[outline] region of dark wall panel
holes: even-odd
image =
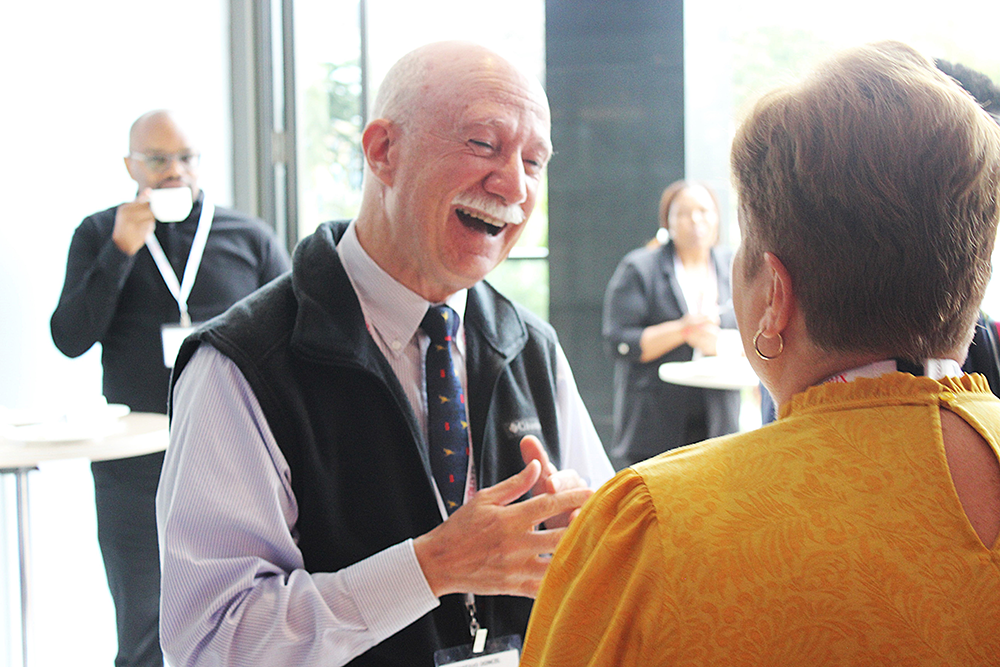
[[[550,319],[559,334],[584,399],[605,444],[611,443],[612,365],[603,348],[600,332],[604,289],[617,264],[628,251],[646,242],[655,232],[659,194],[667,183],[684,176],[683,0],[548,0],[546,12],[547,91],[552,109],[554,156],[549,168]]]

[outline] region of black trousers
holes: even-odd
[[[118,651],[115,661],[116,667],[162,667],[163,659],[159,641],[159,612],[160,578],[155,512],[155,495],[164,455],[163,452],[131,458],[91,463],[94,480],[99,541],[110,590],[115,607],[117,625]]]

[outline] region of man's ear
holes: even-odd
[[[396,163],[396,142],[398,138],[398,127],[390,121],[385,119],[376,119],[367,126],[362,135],[362,146],[366,161],[373,174],[386,185],[392,185]]]
[[[133,160],[127,156],[123,158],[126,169],[129,174],[130,178],[138,183],[140,181],[133,172]]]
[[[766,308],[761,320],[761,328],[764,335],[771,337],[781,334],[789,324],[794,313],[796,303],[796,299],[790,275],[786,267],[777,256],[769,252],[765,252],[763,270],[767,272],[769,282]]]

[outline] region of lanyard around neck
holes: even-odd
[[[177,302],[180,313],[180,325],[190,326],[191,322],[187,304],[203,255],[214,214],[214,206],[206,195],[203,199],[202,208],[197,228],[180,283],[173,268],[164,253],[153,230],[147,235],[146,244],[168,289]]]

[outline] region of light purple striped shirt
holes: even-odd
[[[157,514],[163,575],[161,607],[161,642],[171,665],[343,665],[439,605],[422,573],[409,539],[335,573],[307,573],[295,535],[298,508],[291,486],[290,471],[247,382],[233,362],[209,346],[201,346],[183,372],[176,386],[171,438],[157,495]],[[337,248],[358,295],[371,334],[393,368],[422,423],[426,421],[422,358],[428,341],[418,327],[429,303],[387,276],[360,247],[352,225]],[[559,350],[557,369],[557,407],[564,467],[574,469],[595,488],[614,474],[578,392],[563,353]],[[448,300],[448,304],[464,315],[465,291]],[[453,351],[464,360],[464,328]]]

